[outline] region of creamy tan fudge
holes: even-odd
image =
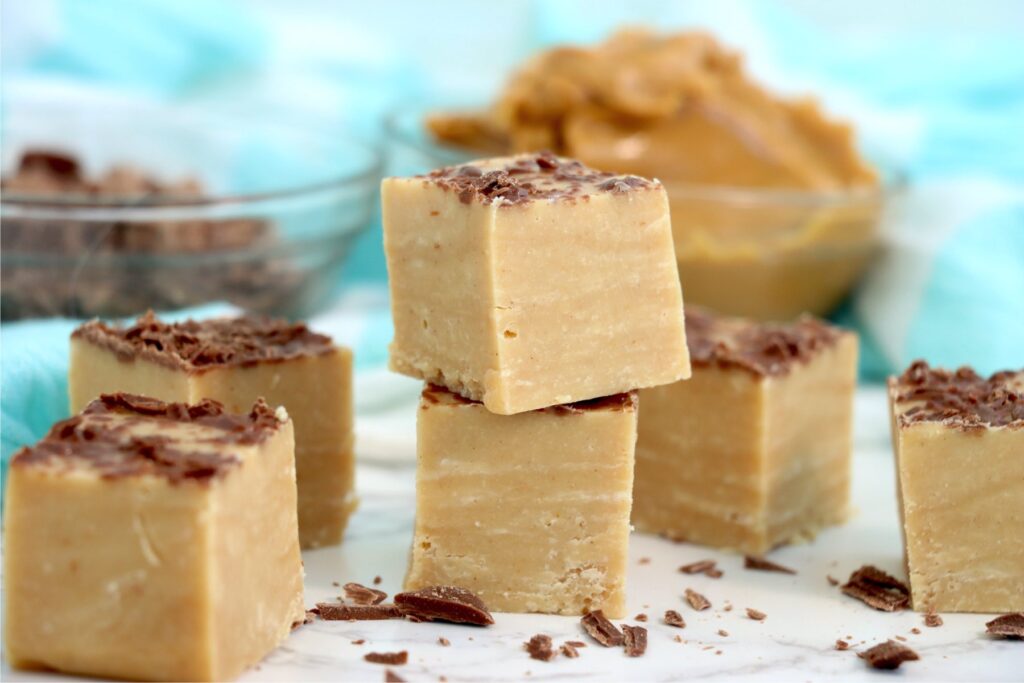
[[[72,335],[69,385],[72,411],[77,411],[101,393],[121,391],[192,404],[206,397],[221,402],[230,412],[245,412],[258,397],[274,405],[285,405],[295,424],[299,527],[302,547],[309,548],[338,543],[357,502],[354,489],[352,378],[352,356],[350,350],[334,345],[329,337],[312,332],[304,325],[259,318],[233,318],[165,323],[148,313],[128,328],[116,327],[96,321],[80,326]]]
[[[690,373],[666,193],[659,182],[595,171],[573,161],[542,154],[483,160],[410,178],[385,178],[382,188],[384,234],[395,332],[389,360],[393,370],[435,383],[484,404],[491,412],[508,415],[684,379]]]
[[[285,410],[258,402],[247,415],[229,414],[213,400],[188,405],[123,394],[102,395],[78,415],[56,424],[42,441],[17,453],[11,461],[5,500],[4,597],[5,657],[14,667],[43,667],[90,676],[153,680],[229,680],[257,662],[287,637],[294,623],[304,617],[302,571],[297,529],[293,428]]]
[[[428,386],[423,392],[418,415],[418,461],[415,533],[405,588],[410,591],[432,585],[456,585],[474,591],[493,611],[536,612],[575,615],[602,608],[610,617],[625,617],[625,582],[637,409],[635,392],[508,416],[495,415],[481,405],[439,387]]]
[[[742,319],[718,317],[697,309],[687,309],[687,332],[694,372],[690,380],[639,392],[643,409],[639,420],[633,518],[637,530],[753,554],[761,554],[780,544],[809,537],[824,526],[844,521],[849,503],[853,395],[856,381],[857,336],[808,317],[790,324],[765,324]]]
[[[988,613],[1024,611],[1024,370],[1004,371],[984,379],[967,367],[952,372],[931,367],[919,360],[900,376],[888,381],[906,558],[914,610]]]

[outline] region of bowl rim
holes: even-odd
[[[75,210],[113,212],[121,210],[135,212],[151,209],[223,207],[236,205],[241,206],[279,200],[294,199],[378,182],[383,173],[385,158],[380,144],[351,134],[304,130],[297,126],[277,123],[261,124],[267,130],[287,130],[290,134],[310,138],[317,135],[334,142],[358,148],[368,160],[356,170],[309,183],[272,190],[203,195],[198,197],[134,195],[95,197],[84,195],[69,195],[13,192],[5,189],[0,195],[0,207],[31,211],[37,209],[52,211]]]
[[[662,183],[671,197],[682,194],[690,198],[742,205],[771,205],[778,204],[819,207],[892,199],[903,194],[910,185],[911,177],[906,169],[878,150],[860,147],[859,151],[879,173],[879,183],[874,186],[854,186],[849,188],[821,190],[793,188],[763,188],[735,185],[722,185],[655,179]],[[444,111],[445,107],[424,102],[406,102],[386,112],[381,122],[386,141],[396,140],[426,155],[438,150],[453,157],[472,155],[474,150],[436,143],[428,138],[419,139],[401,124],[400,118],[418,113],[421,121],[424,114],[433,111]],[[448,111],[471,109],[463,105],[448,105]]]

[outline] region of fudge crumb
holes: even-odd
[[[725,630],[720,628],[717,632],[719,636],[724,637],[728,637],[729,633]]]
[[[565,642],[560,648],[561,653],[568,658],[578,658],[579,654],[578,649],[568,642]]]
[[[764,612],[751,608],[746,608],[746,613],[749,618],[756,621],[761,621],[765,620],[767,616]]]
[[[1012,639],[1024,639],[1024,612],[1016,612],[1002,615],[986,623],[986,632],[990,635],[1001,638]]]
[[[622,645],[624,636],[620,630],[611,622],[607,619],[602,610],[596,610],[588,613],[581,618],[581,624],[585,631],[596,641],[603,646],[610,647]]]
[[[826,578],[829,584],[829,585],[834,587],[839,585],[839,580],[830,575],[827,575]]]
[[[733,608],[732,604],[727,602],[723,607],[723,611],[727,612],[731,612]]]
[[[404,679],[389,669],[385,670],[385,683],[405,683],[405,679]]]
[[[387,593],[375,589],[369,588],[357,583],[352,582],[344,584],[345,597],[358,605],[377,605],[387,598]]]
[[[866,565],[852,573],[849,581],[841,587],[842,592],[863,602],[876,610],[891,612],[908,608],[910,597],[909,590],[905,584],[887,573],[873,566]]]
[[[622,628],[623,634],[623,643],[626,655],[630,657],[637,657],[641,656],[645,653],[647,646],[647,629],[643,627],[637,626],[624,625]]]
[[[892,640],[888,640],[858,654],[871,668],[886,670],[898,669],[903,662],[919,660],[919,656],[911,649]]]
[[[375,652],[371,652],[364,655],[364,660],[371,663],[391,665],[403,665],[407,663],[408,659],[408,651],[400,651],[398,652],[387,652],[381,653]]]
[[[712,605],[705,596],[689,588],[687,588],[685,592],[685,599],[694,610],[701,611],[708,609]]]
[[[650,564],[651,560],[649,557],[643,557],[639,558],[638,564],[642,565],[646,565]]]
[[[400,593],[394,596],[395,604],[405,617],[413,621],[443,621],[484,626],[493,624],[494,620],[483,601],[475,594],[466,589],[453,586],[432,586],[415,591]]]
[[[438,640],[438,644],[444,647],[447,647],[451,645],[451,643],[447,638],[443,637],[439,637]]]
[[[685,565],[679,567],[679,572],[686,574],[704,574],[712,578],[721,578],[722,572],[716,568],[716,561],[708,559],[698,561]]]
[[[543,661],[550,661],[557,655],[552,646],[552,640],[550,636],[543,634],[536,634],[528,642],[524,643],[524,647],[529,654],[531,658]]]
[[[639,613],[633,618],[637,621],[643,622],[647,622],[648,618],[647,614],[643,613]]]
[[[841,651],[849,650],[850,646],[846,640],[838,639],[835,642],[835,649]]]
[[[365,639],[359,639],[351,641],[351,644],[356,645],[362,645],[366,643]]]
[[[587,647],[587,645],[584,641],[572,640],[570,641],[566,641],[566,645],[567,644],[575,648],[580,648]]]
[[[358,605],[353,605],[333,603],[317,603],[316,612],[321,619],[327,621],[343,621],[380,620],[402,618],[402,613],[394,604]]]
[[[794,570],[766,559],[766,558],[747,555],[744,559],[744,568],[751,570],[777,572],[789,574],[794,574],[798,573]]]
[[[941,617],[933,611],[929,610],[924,616],[924,626],[932,628],[943,626],[943,621]]]
[[[382,576],[378,575],[374,577],[373,582],[374,585],[380,585],[382,582]]]

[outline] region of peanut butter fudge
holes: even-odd
[[[405,589],[414,590],[434,585],[457,585],[473,591],[494,611],[577,615],[602,608],[611,618],[625,617],[625,581],[637,408],[636,394],[631,393],[508,416],[495,415],[481,405],[439,387],[429,386],[423,391],[418,416],[417,519]]]
[[[663,187],[656,181],[595,171],[570,160],[542,154],[483,160],[414,177],[385,179],[382,188],[384,235],[396,335],[390,349],[391,369],[438,384],[484,404],[491,412],[508,415],[674,381],[689,376],[681,294],[675,262],[667,200]]]
[[[967,367],[952,371],[934,368],[918,360],[901,375],[888,381],[906,557],[913,609],[920,611],[983,612],[1024,611],[1024,424],[1024,370],[998,372],[985,379]]]
[[[690,380],[639,392],[643,408],[639,422],[633,519],[638,530],[757,555],[777,545],[812,535],[822,527],[845,520],[849,501],[853,394],[855,388],[857,336],[808,317],[790,324],[764,324],[742,319],[717,317],[700,310],[687,310],[687,333],[694,370]]]
[[[293,623],[304,617],[301,557],[299,553],[292,423],[284,410],[258,402],[247,415],[234,415],[212,400],[189,405],[124,394],[102,395],[80,414],[56,424],[42,441],[17,453],[10,464],[4,515],[5,656],[14,667],[43,667],[90,676],[153,680],[228,680],[260,660],[289,635]]]
[[[273,405],[284,405],[295,422],[299,528],[302,546],[308,548],[338,543],[356,503],[354,480],[352,392],[352,355],[347,349],[334,345],[329,337],[312,332],[305,325],[258,318],[229,318],[165,324],[150,313],[138,319],[133,326],[122,328],[95,321],[83,325],[73,333],[71,343],[70,386],[71,407],[74,412],[103,392],[124,391],[166,400],[194,403],[204,398],[218,400],[231,412],[244,412],[260,396]]]

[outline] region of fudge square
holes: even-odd
[[[761,554],[780,544],[813,535],[818,529],[845,520],[849,501],[853,397],[856,379],[857,336],[808,317],[789,324],[769,324],[733,318],[721,318],[691,307],[687,312],[687,333],[694,370],[691,380],[641,391],[633,517],[637,530],[753,554]]]
[[[980,612],[1024,612],[1024,370],[998,372],[985,379],[967,367],[952,371],[932,368],[920,360],[888,384],[898,476],[905,552],[913,608],[919,611]]]
[[[410,566],[404,583],[407,591],[434,585],[458,585],[477,593],[491,609],[508,612],[535,612],[575,615],[602,608],[610,617],[625,617],[625,582],[637,409],[636,392],[506,416],[494,415],[483,406],[439,387],[427,386],[422,395],[418,415],[418,458],[416,519]]]
[[[352,380],[352,355],[348,349],[334,345],[329,337],[312,332],[303,324],[249,317],[164,323],[150,312],[125,329],[94,321],[83,325],[72,334],[69,384],[72,412],[77,411],[101,393],[122,391],[172,401],[193,403],[205,398],[216,400],[233,412],[245,412],[261,396],[272,405],[285,405],[295,424],[296,458],[300,539],[304,549],[339,543],[349,518],[357,503],[354,487]]]
[[[154,680],[228,680],[259,661],[288,636],[294,622],[304,619],[303,588],[297,524],[292,424],[283,408],[273,409],[259,401],[247,415],[233,415],[213,400],[188,405],[123,394],[103,395],[78,415],[56,424],[42,441],[17,453],[12,460],[6,489],[4,569],[6,658],[14,667],[42,667],[91,676]]]
[[[614,394],[682,379],[689,376],[681,293],[673,245],[666,192],[659,182],[595,171],[575,162],[544,154],[484,160],[408,178],[387,178],[382,185],[383,224],[395,334],[389,353],[392,370],[432,382],[483,403],[493,413],[508,414]]]

